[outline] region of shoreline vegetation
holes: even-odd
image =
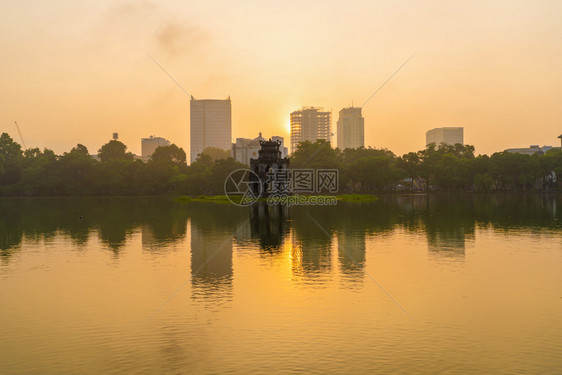
[[[315,198],[315,199],[322,198],[328,198],[334,196],[338,202],[367,203],[373,202],[378,200],[378,197],[370,194],[336,194],[331,196],[323,195],[300,195],[306,199]],[[198,196],[179,196],[174,198],[174,201],[181,203],[190,203],[194,202],[205,203],[217,203],[221,204],[226,203],[231,203],[231,199],[236,201],[236,197],[228,197],[224,195],[200,195]],[[267,202],[267,198],[262,197],[257,200],[259,202]]]
[[[95,155],[91,155],[86,147],[80,144],[61,155],[56,155],[52,150],[35,148],[25,150],[7,134],[0,135],[0,197],[18,196],[22,197],[45,196],[157,196],[188,197],[192,201],[217,202],[223,200],[225,178],[234,170],[248,167],[228,156],[228,152],[211,148],[205,149],[191,165],[187,165],[185,151],[175,145],[157,148],[150,160],[145,162],[136,158],[121,141],[112,140],[102,146]],[[557,176],[562,176],[562,151],[554,148],[543,154],[524,155],[500,151],[491,155],[474,155],[474,146],[457,144],[453,146],[430,144],[426,149],[398,156],[386,149],[366,148],[338,150],[325,141],[319,140],[315,142],[302,142],[290,158],[290,169],[337,169],[339,173],[339,190],[337,196],[340,201],[371,202],[376,195],[391,193],[409,194],[443,192],[455,193],[478,192],[551,192],[562,191]],[[323,191],[318,195],[329,195]]]

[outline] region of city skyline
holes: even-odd
[[[153,132],[169,139],[189,153],[189,100],[146,55],[151,54],[194,97],[231,97],[236,104],[232,114],[233,135],[264,133],[289,137],[289,112],[303,105],[318,105],[334,112],[353,101],[361,106],[409,55],[416,55],[362,110],[365,118],[365,146],[388,148],[399,155],[423,147],[423,133],[430,128],[454,125],[467,128],[467,144],[475,145],[477,153],[488,154],[503,149],[534,144],[552,144],[551,139],[558,135],[562,110],[556,101],[562,92],[562,78],[558,71],[562,58],[559,40],[562,30],[556,16],[562,12],[562,4],[545,1],[531,3],[503,1],[479,4],[460,2],[400,3],[359,1],[345,9],[335,2],[306,2],[295,16],[290,5],[249,2],[242,6],[234,4],[166,1],[161,3],[87,2],[71,4],[55,0],[47,8],[37,3],[3,3],[0,7],[0,37],[5,55],[0,72],[3,88],[0,110],[0,130],[19,140],[14,121],[18,121],[27,147],[51,148],[60,154],[83,142],[93,153],[107,140],[107,135],[117,131],[133,153],[141,154],[138,139]]]

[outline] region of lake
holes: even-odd
[[[0,374],[89,374],[358,373],[443,373],[556,374],[562,367],[562,195],[520,194],[476,195],[387,195],[372,203],[341,203],[328,207],[268,207],[262,204],[243,208],[227,204],[199,203],[179,204],[168,198],[98,198],[0,199]]]

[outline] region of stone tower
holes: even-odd
[[[289,181],[289,170],[288,172],[289,161],[288,157],[281,158],[281,150],[280,152],[281,141],[277,140],[273,141],[270,139],[267,141],[260,141],[261,150],[259,150],[257,159],[250,159],[250,168],[259,178],[260,184],[251,184],[257,197],[261,193],[261,197],[266,197],[276,190],[276,187],[283,183],[280,180],[278,185],[275,180],[276,178],[280,179],[286,177],[287,184]]]

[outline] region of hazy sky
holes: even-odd
[[[7,132],[19,142],[14,120],[19,122],[27,147],[49,147],[59,154],[82,142],[93,154],[116,132],[133,153],[140,153],[140,138],[155,135],[164,137],[189,151],[189,98],[146,56],[150,53],[195,98],[232,98],[233,137],[256,137],[258,132],[288,137],[289,113],[303,106],[320,106],[333,111],[333,129],[340,109],[352,103],[360,105],[413,53],[413,59],[364,108],[366,146],[385,147],[399,154],[424,148],[426,130],[438,126],[464,126],[466,143],[475,145],[477,153],[490,153],[510,147],[525,147],[531,144],[560,145],[557,136],[562,133],[562,2],[558,1],[242,1],[4,1],[0,2],[0,132]]]

